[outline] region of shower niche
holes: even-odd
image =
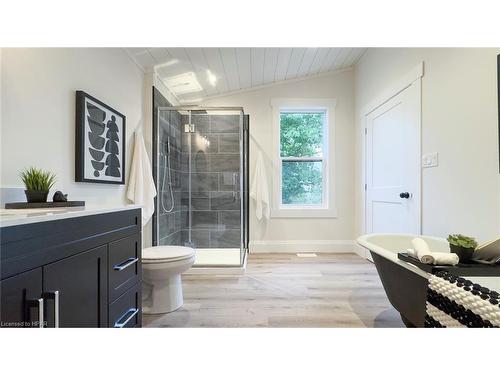
[[[195,267],[241,267],[244,263],[248,247],[248,140],[249,118],[244,113],[242,108],[197,107],[172,107],[155,88],[154,90],[153,125],[153,165],[155,182],[158,190],[153,226],[153,239],[155,245],[173,245],[194,247],[196,251],[196,259]]]

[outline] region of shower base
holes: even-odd
[[[185,273],[190,274],[208,273],[227,274],[239,274],[244,273],[246,265],[246,257],[242,265],[241,260],[241,250],[238,248],[196,248],[196,259],[192,268]]]

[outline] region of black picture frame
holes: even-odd
[[[75,140],[75,182],[115,184],[125,185],[126,161],[126,116],[94,97],[79,89],[76,93]]]

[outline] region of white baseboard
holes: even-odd
[[[249,248],[250,253],[287,253],[306,252],[329,253],[350,253],[355,252],[354,249],[355,242],[351,240],[299,240],[295,241],[250,241]]]

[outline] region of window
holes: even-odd
[[[330,135],[335,101],[303,99],[273,100],[275,147],[275,179],[276,183],[273,206],[273,216],[291,217],[308,216],[336,216],[333,206],[333,191],[330,187],[332,170],[329,155],[331,140]]]
[[[324,139],[326,116],[326,111],[296,110],[280,110],[280,147],[281,169],[281,205],[292,206],[323,206],[325,189],[324,184],[325,165],[324,156],[325,147]]]

